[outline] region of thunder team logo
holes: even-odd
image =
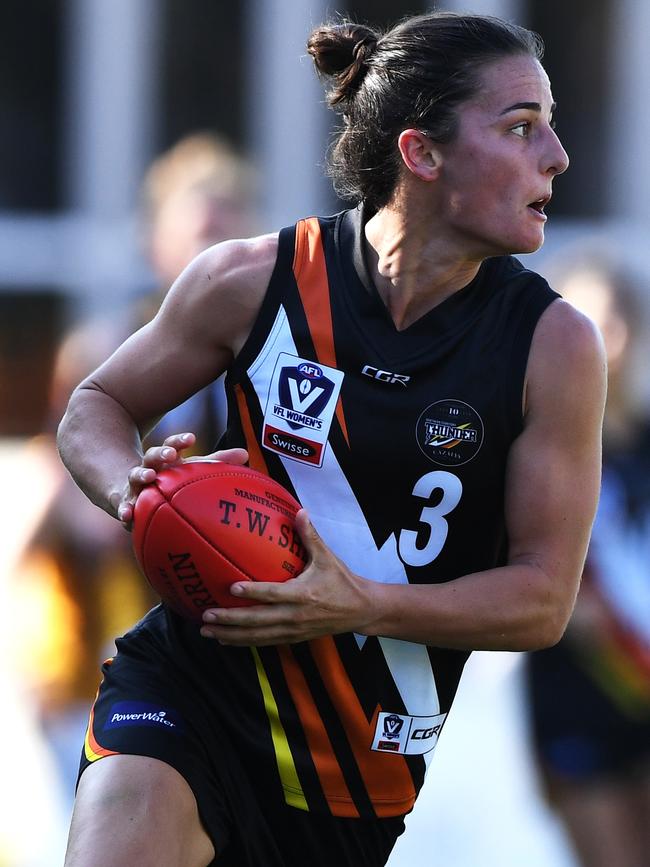
[[[270,385],[269,396],[264,415],[263,444],[265,448],[300,462],[321,466],[334,413],[344,375],[341,371],[284,353],[279,353]]]
[[[443,400],[435,403],[426,408],[419,418],[416,427],[416,438],[421,451],[434,463],[444,466],[459,466],[473,459],[481,448],[484,434],[483,422],[477,411],[468,404],[457,400]]]

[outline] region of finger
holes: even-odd
[[[187,432],[186,433],[170,435],[164,440],[162,444],[148,448],[143,457],[143,466],[152,467],[160,470],[182,462],[182,451],[190,447],[194,444],[196,438],[193,433]]]
[[[125,529],[130,530],[130,525],[133,518],[133,503],[130,501],[122,499],[124,495],[118,492],[114,492],[109,498],[109,502],[117,518],[123,525]]]
[[[282,615],[280,607],[281,603],[290,604],[295,600],[287,598],[288,594],[284,591],[285,585],[272,582],[263,582],[245,581],[231,586],[230,591],[234,597],[245,598],[255,604],[248,606],[223,607],[207,609],[202,613],[203,621],[207,623],[250,623],[262,620],[276,620]]]
[[[240,448],[232,448],[228,449],[218,450],[206,456],[202,459],[214,460],[224,462],[235,465],[242,465],[247,463],[249,459],[249,455],[246,449]]]
[[[239,646],[264,646],[293,643],[303,639],[299,636],[289,635],[284,627],[273,627],[252,630],[247,628],[227,627],[215,627],[201,626],[200,633],[202,637],[219,641],[222,645]]]
[[[146,451],[143,457],[143,465],[158,470],[166,469],[171,466],[178,464],[182,461],[180,450],[170,446],[161,445],[151,447]]]
[[[117,517],[119,521],[121,521],[127,530],[131,530],[134,512],[134,505],[128,502],[121,502],[117,509]]]
[[[290,614],[279,619],[266,621],[265,615],[269,612],[260,607],[253,609],[237,609],[238,613],[244,611],[244,623],[204,623],[199,630],[204,637],[215,639],[224,644],[250,645],[288,643],[304,640],[307,634],[302,626],[296,623]],[[221,611],[233,611],[233,609],[221,609]]]
[[[194,445],[196,441],[196,435],[192,432],[182,432],[184,433],[172,434],[165,438],[162,445],[171,447],[179,451],[190,447]]]
[[[151,467],[141,466],[139,465],[131,469],[128,474],[128,483],[132,491],[137,492],[143,487],[153,483],[157,476],[155,469]]]

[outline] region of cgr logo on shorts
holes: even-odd
[[[159,705],[134,701],[124,701],[113,704],[109,712],[107,720],[103,727],[104,731],[129,726],[147,726],[177,732],[182,730],[182,722],[180,717],[175,711],[167,709],[161,709]]]

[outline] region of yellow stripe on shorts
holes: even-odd
[[[309,809],[298,776],[285,731],[279,716],[278,707],[273,695],[272,690],[257,649],[251,648],[254,657],[258,678],[263,695],[265,708],[269,720],[279,774],[285,795],[285,800],[288,805],[307,811]]]

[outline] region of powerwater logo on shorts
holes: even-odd
[[[378,716],[374,737],[371,749],[375,751],[390,752],[401,754],[421,755],[432,750],[436,745],[446,714],[440,714],[432,716],[412,716],[400,714],[380,712]]]
[[[458,466],[466,463],[473,459],[480,449],[483,442],[484,430],[482,419],[476,410],[468,404],[458,400],[449,400],[439,401],[427,407],[419,417],[416,427],[416,439],[421,450],[433,463],[444,466]]]
[[[268,400],[264,415],[263,444],[265,448],[296,460],[318,466],[322,465],[324,452],[344,375],[341,371],[281,352],[276,363],[271,382]]]
[[[178,732],[182,731],[182,722],[179,715],[174,710],[163,709],[158,705],[136,701],[123,701],[113,704],[109,712],[107,720],[102,729],[107,730],[129,726],[144,726],[160,728],[170,731]]]

